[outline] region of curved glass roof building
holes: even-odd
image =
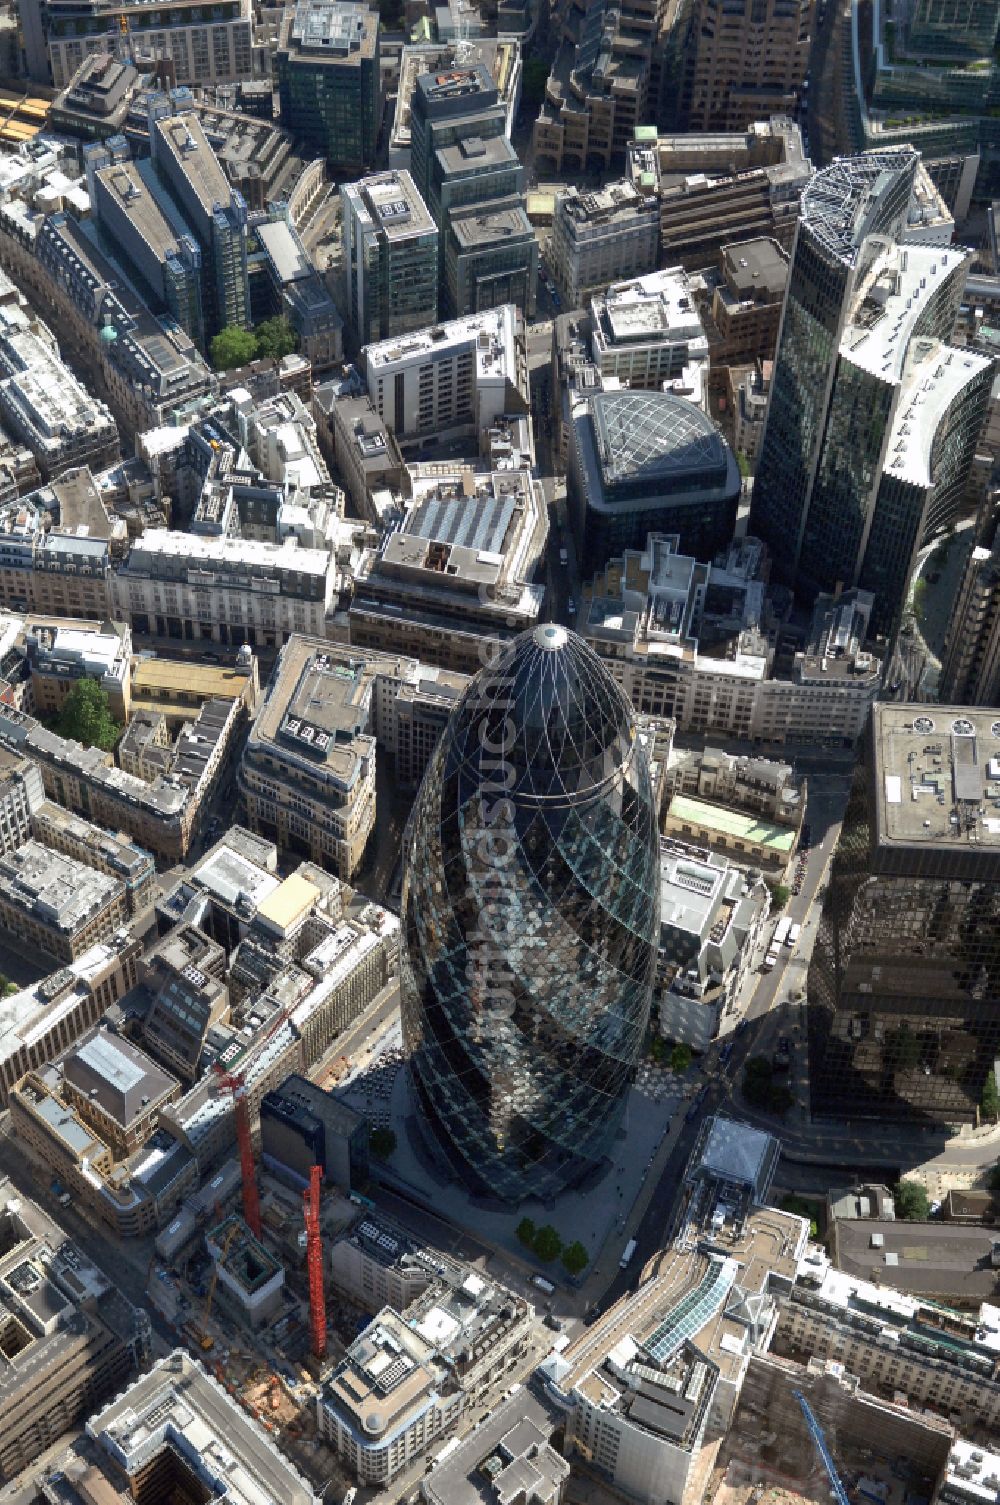
[[[653,983],[659,911],[658,835],[649,772],[630,706],[597,656],[576,635],[549,623],[517,637],[491,667],[480,672],[454,710],[425,775],[404,841],[402,1004],[404,1034],[422,1110],[456,1173],[474,1191],[514,1204],[530,1196],[548,1198],[580,1180],[606,1155],[619,1123],[644,1040]]]

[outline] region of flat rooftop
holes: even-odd
[[[409,172],[402,170],[391,170],[369,176],[350,186],[352,194],[359,200],[368,220],[389,242],[402,241],[414,235],[431,233],[435,228],[434,222]]]
[[[128,1474],[137,1474],[153,1454],[173,1447],[183,1456],[197,1461],[199,1474],[209,1474],[213,1496],[240,1505],[319,1505],[316,1495],[282,1452],[197,1361],[181,1350],[176,1350],[155,1365],[88,1421],[86,1431],[99,1447],[106,1435],[108,1449]]]
[[[62,1062],[64,1080],[81,1095],[95,1101],[118,1125],[127,1130],[135,1120],[148,1114],[152,1106],[168,1096],[177,1084],[174,1078],[142,1051],[123,1038],[101,1027],[72,1048]]]
[[[282,649],[278,671],[253,727],[249,747],[266,746],[269,752],[303,758],[323,769],[344,788],[351,785],[373,744],[367,731],[372,677],[366,657],[326,652],[318,640],[295,636]]]
[[[117,879],[100,872],[75,859],[32,839],[24,843],[18,849],[0,857],[0,894],[5,900],[43,925],[69,936],[73,935],[122,894],[122,885]]]
[[[765,294],[769,300],[779,298],[783,295],[789,273],[789,261],[777,243],[769,237],[759,237],[722,247],[722,266],[727,283],[740,297],[750,300],[760,299]]]
[[[165,217],[134,162],[123,161],[102,169],[94,175],[97,182],[127,218],[135,233],[146,245],[154,258],[162,264],[168,257],[179,255],[179,237]],[[162,287],[155,290],[162,294]]]
[[[783,827],[752,814],[743,813],[691,797],[679,795],[672,800],[669,809],[671,817],[681,821],[687,820],[704,828],[714,829],[727,836],[736,838],[755,845],[768,847],[781,854],[791,854],[795,840],[795,829]]]
[[[298,0],[287,35],[293,51],[308,55],[311,61],[325,60],[332,64],[353,64],[374,56],[378,32],[378,16],[364,5],[348,0]]]
[[[990,1298],[996,1288],[996,1273],[990,1258],[994,1243],[1000,1239],[1000,1229],[968,1227],[952,1223],[837,1219],[834,1226],[833,1261],[840,1270],[865,1280],[886,1284],[913,1295],[956,1300],[964,1305]],[[880,1244],[873,1248],[872,1237],[878,1237]]]
[[[204,213],[210,216],[216,208],[227,208],[231,203],[232,189],[218,159],[208,141],[200,120],[192,111],[184,114],[166,117],[154,122],[153,129],[175,163],[179,173],[191,187]]]
[[[873,709],[872,730],[875,758],[875,803],[878,842],[885,847],[926,847],[974,853],[1000,852],[1000,713],[997,709],[879,702]]]

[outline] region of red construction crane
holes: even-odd
[[[230,1074],[217,1065],[215,1069],[221,1086],[232,1093],[236,1128],[241,1164],[243,1213],[245,1221],[257,1239],[261,1238],[261,1226],[258,1191],[245,1083],[242,1076]]]
[[[307,1261],[309,1292],[312,1351],[315,1357],[322,1359],[326,1352],[326,1320],[322,1260],[322,1241],[320,1227],[320,1195],[321,1169],[319,1165],[312,1165],[310,1175],[310,1184],[303,1192],[305,1229],[307,1234]]]

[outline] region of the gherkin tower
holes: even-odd
[[[550,1198],[586,1175],[610,1150],[644,1041],[650,1005],[659,918],[658,838],[649,773],[630,705],[599,659],[578,637],[559,626],[544,625],[519,637],[473,681],[451,716],[418,794],[404,844],[402,1003],[404,1031],[422,1110],[457,1174],[475,1191],[514,1204],[530,1196]]]

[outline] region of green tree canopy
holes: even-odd
[[[275,316],[259,324],[254,331],[257,358],[279,359],[294,352],[298,349],[298,336],[286,316]]]
[[[215,369],[226,371],[242,366],[253,360],[257,352],[257,341],[253,333],[238,327],[228,326],[212,339],[210,347],[210,358]]]
[[[902,1180],[895,1189],[894,1198],[897,1215],[906,1220],[913,1221],[926,1221],[929,1216],[929,1199],[925,1187],[919,1182],[912,1180]]]
[[[545,87],[549,71],[547,62],[543,56],[535,54],[525,59],[523,66],[521,87],[522,103],[530,107],[536,107],[542,103],[545,93]]]
[[[981,1108],[983,1118],[991,1120],[995,1122],[1000,1114],[1000,1094],[998,1088],[995,1070],[991,1070],[985,1080],[982,1093]]]
[[[683,1073],[690,1067],[693,1057],[693,1052],[687,1044],[679,1043],[673,1046],[670,1056],[670,1068],[677,1073]]]
[[[574,1276],[580,1274],[589,1262],[586,1249],[579,1241],[575,1241],[562,1250],[562,1262],[567,1271]]]
[[[519,1223],[516,1230],[516,1235],[520,1243],[529,1249],[533,1248],[536,1231],[536,1226],[531,1218],[525,1216]]]
[[[562,1241],[556,1229],[551,1225],[544,1225],[535,1233],[534,1244],[534,1252],[539,1259],[547,1263],[557,1258],[562,1250]]]
[[[96,680],[85,678],[76,682],[65,699],[56,721],[56,730],[60,736],[80,742],[86,747],[96,747],[105,751],[111,751],[116,744],[122,729],[111,713],[109,695]]]
[[[990,1190],[1000,1191],[1000,1160],[993,1167],[989,1173],[987,1181],[987,1185]]]
[[[784,908],[790,896],[790,890],[786,885],[771,881],[766,881],[770,894],[770,911],[774,912]]]
[[[397,1139],[394,1131],[386,1127],[377,1127],[372,1129],[370,1137],[370,1144],[372,1152],[380,1159],[388,1159],[396,1149]]]

